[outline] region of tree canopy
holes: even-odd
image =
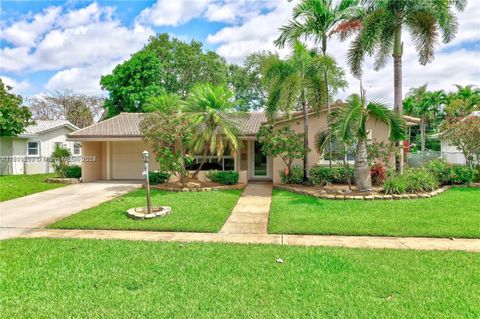
[[[15,136],[24,132],[26,126],[36,124],[32,119],[32,115],[28,107],[22,105],[23,101],[22,97],[9,92],[12,88],[12,87],[5,85],[0,78],[0,136]]]

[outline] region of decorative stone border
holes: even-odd
[[[80,183],[80,180],[76,178],[47,178],[45,181],[45,182],[50,183],[54,183],[69,184],[73,184]]]
[[[247,186],[244,184],[238,184],[234,185],[227,185],[208,187],[177,188],[171,187],[163,187],[160,185],[150,185],[151,189],[164,190],[164,191],[175,192],[206,192],[210,191],[227,190],[242,190]],[[145,188],[145,184],[143,184],[141,188]]]
[[[310,190],[302,189],[290,186],[282,185],[275,185],[274,188],[288,191],[299,194],[306,195],[318,198],[326,199],[341,200],[390,200],[409,199],[413,199],[430,198],[438,195],[453,187],[449,185],[442,187],[438,189],[431,192],[424,193],[408,194],[397,194],[393,195],[379,194],[371,194],[362,196],[360,195],[353,195],[331,194],[320,194],[314,190]]]
[[[171,212],[171,207],[163,206],[159,206],[161,207],[152,207],[152,213],[148,215],[147,208],[145,207],[141,207],[131,208],[127,210],[127,215],[132,218],[137,219],[150,219],[158,217],[163,217],[167,215]]]

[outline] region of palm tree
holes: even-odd
[[[466,7],[467,0],[446,0],[442,1],[430,0],[362,0],[365,13],[360,31],[354,40],[348,52],[347,57],[352,73],[359,79],[362,74],[362,66],[365,55],[372,55],[376,52],[375,63],[376,70],[386,66],[387,58],[393,55],[394,65],[394,109],[400,116],[402,113],[402,57],[403,53],[402,32],[404,28],[408,30],[418,53],[420,64],[424,65],[433,61],[435,49],[441,32],[443,43],[448,43],[454,38],[458,25],[454,10],[462,11]],[[400,151],[400,160],[397,168],[401,173],[403,170],[403,155]]]
[[[172,93],[165,92],[157,96],[152,97],[148,100],[143,108],[143,112],[152,112],[159,111],[163,113],[170,113],[178,111],[183,107],[184,103],[179,95]]]
[[[480,110],[480,89],[475,87],[472,85],[463,86],[456,84],[457,92],[453,92],[448,95],[447,99],[447,103],[446,112],[449,117],[464,117],[469,115],[474,111]]]
[[[225,114],[233,111],[233,106],[231,99],[233,95],[231,91],[222,86],[213,86],[210,84],[199,84],[194,87],[187,98],[184,110],[190,113],[190,119],[196,128],[196,132],[192,137],[190,148],[195,154],[202,153],[202,161],[193,175],[195,179],[206,161],[207,154],[213,154],[221,159],[226,150],[235,151],[239,149],[238,133],[232,122],[225,117]]]
[[[325,83],[323,77],[323,70],[328,68],[330,77],[334,80],[335,88],[346,86],[343,70],[337,66],[335,62],[332,58],[319,56],[315,50],[309,50],[303,45],[297,41],[293,44],[293,53],[288,59],[283,60],[276,56],[272,56],[267,59],[263,66],[263,79],[268,87],[269,91],[266,107],[267,117],[273,122],[279,112],[283,112],[289,115],[293,110],[302,109],[304,120],[304,147],[305,149],[303,161],[304,169],[304,180],[308,181],[308,149],[309,145],[308,134],[308,114],[309,110],[319,109],[325,97]]]
[[[359,191],[370,191],[372,186],[371,181],[367,155],[367,143],[368,133],[367,124],[370,117],[387,124],[389,129],[389,140],[396,142],[404,138],[406,133],[406,126],[404,120],[396,113],[390,110],[383,104],[376,101],[372,101],[367,103],[363,95],[352,94],[342,107],[331,113],[332,120],[331,131],[326,133],[322,132],[317,135],[317,148],[322,148],[325,143],[333,138],[337,138],[346,145],[350,145],[356,142],[356,146],[355,163],[354,167],[356,184]]]
[[[278,47],[283,48],[287,42],[291,42],[302,38],[306,40],[313,40],[316,44],[320,44],[320,48],[322,52],[323,56],[327,56],[327,41],[330,36],[335,33],[339,34],[342,39],[360,26],[359,22],[361,11],[358,5],[360,0],[342,0],[335,5],[332,0],[303,0],[293,8],[293,20],[280,28],[281,34],[274,42]],[[329,92],[327,69],[324,70],[325,94],[325,101],[327,112],[330,115],[330,94],[336,92]],[[330,152],[330,167],[332,157]]]

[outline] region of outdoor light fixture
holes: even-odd
[[[148,166],[149,158],[149,152],[145,150],[145,151],[142,152],[142,158],[145,164],[144,169],[144,173],[146,181],[147,199],[147,208],[148,214],[151,214],[152,212],[151,202],[150,193],[149,173],[149,164]]]

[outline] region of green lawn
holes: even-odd
[[[137,190],[113,200],[83,211],[52,224],[48,228],[91,229],[113,229],[136,230],[208,232],[218,232],[230,214],[240,195],[242,190],[232,190],[205,192],[171,192],[152,190],[152,206],[172,206],[172,212],[165,217],[148,220],[135,220],[127,217],[126,210],[133,207],[146,206],[146,190]]]
[[[48,183],[44,182],[46,178],[57,176],[54,174],[35,174],[33,175],[18,175],[0,176],[0,201],[8,200],[24,196],[31,194],[48,190],[60,187],[65,186],[64,184],[52,183]]]
[[[280,190],[274,190],[273,195],[268,229],[270,233],[362,235],[397,236],[448,237],[480,238],[480,188],[454,188],[436,197],[429,199],[403,200],[365,201],[350,200],[346,201],[321,199]]]
[[[260,245],[193,244],[61,239],[16,239],[1,242],[0,269],[2,276],[0,283],[0,299],[2,318],[256,318],[479,318],[480,312],[480,253],[390,250],[376,250]],[[276,263],[276,258],[283,258],[284,264]]]

